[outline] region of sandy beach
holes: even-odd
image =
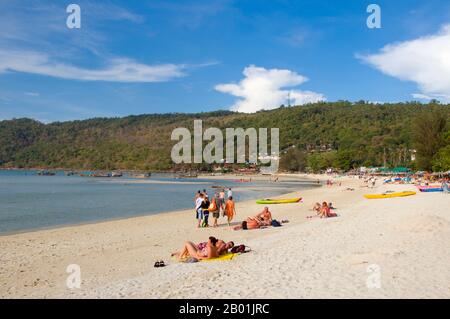
[[[302,203],[269,206],[275,219],[290,221],[282,227],[247,231],[234,231],[228,227],[197,229],[193,210],[184,211],[4,236],[0,236],[0,298],[292,298],[450,298],[450,214],[450,195],[439,193],[420,193],[410,197],[374,200],[366,200],[362,194],[379,193],[388,190],[417,190],[413,185],[381,185],[380,180],[374,189],[362,188],[362,180],[346,177],[334,178],[341,186],[323,187],[284,195],[280,197],[303,197]],[[250,246],[253,250],[229,261],[188,264],[178,263],[170,258],[170,253],[180,248],[185,240],[197,242],[205,241],[211,235],[229,241]],[[331,201],[340,217],[327,219],[306,219],[313,213],[310,209],[314,202]],[[66,285],[67,274],[66,269],[71,263],[81,266],[81,289],[68,289]],[[253,201],[237,202],[237,222],[263,209]],[[168,267],[153,268],[154,261],[163,259]],[[320,176],[308,176],[313,179],[328,177]]]

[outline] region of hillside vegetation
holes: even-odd
[[[203,119],[203,128],[214,127],[271,128],[277,126],[280,130],[280,147],[283,152],[281,166],[283,170],[323,169],[331,166],[345,170],[361,166],[407,166],[417,169],[450,170],[449,105],[408,103],[384,104],[351,103],[344,101],[282,108],[250,114],[243,114],[224,111],[195,114],[158,114],[131,116],[120,118],[97,118],[86,120],[44,124],[31,119],[15,119],[0,122],[0,167],[14,167],[27,168],[32,167],[111,170],[115,169],[144,170],[166,170],[175,168],[170,157],[171,148],[176,142],[170,139],[173,128],[186,127],[192,131],[194,119]],[[417,149],[417,161],[411,161],[412,149]],[[210,169],[205,165],[201,165],[201,169]]]

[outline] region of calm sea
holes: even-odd
[[[309,181],[298,181],[271,183],[264,181],[257,181],[249,183],[237,183],[233,181],[192,179],[176,179],[169,175],[154,175],[149,179],[143,180],[133,179],[126,176],[119,178],[97,178],[74,176],[67,176],[62,172],[58,172],[56,176],[37,176],[36,171],[14,171],[0,170],[0,233],[18,232],[22,231],[66,225],[161,213],[169,211],[188,209],[193,206],[193,198],[196,191],[205,188],[210,194],[214,192],[213,185],[231,187],[234,191],[233,195],[238,202],[249,199],[266,198],[296,190],[314,187]]]

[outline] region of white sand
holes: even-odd
[[[193,210],[188,211],[27,233],[0,237],[0,298],[27,297],[161,298],[324,298],[328,297],[347,298],[450,298],[450,195],[438,193],[420,193],[410,197],[376,200],[366,200],[361,196],[365,193],[374,193],[386,190],[415,190],[411,185],[402,186],[396,185],[379,186],[374,190],[360,188],[358,179],[340,178],[342,186],[324,187],[286,196],[297,195],[304,197],[304,203],[271,206],[274,217],[280,220],[286,218],[291,221],[283,227],[249,231],[234,231],[227,227],[204,229],[196,229]],[[211,235],[249,245],[254,250],[230,261],[189,264],[175,263],[169,259],[170,252],[180,248],[185,240],[204,241]],[[331,219],[305,219],[314,201],[332,201],[341,217]],[[82,283],[81,289],[69,290],[66,286],[66,267],[70,264],[80,264]],[[259,211],[263,208],[251,202],[237,204],[238,221]],[[381,288],[367,288],[367,278],[376,279],[380,280]],[[152,268],[156,259],[164,259],[169,265],[164,268]],[[354,187],[356,191],[346,191],[346,187]]]

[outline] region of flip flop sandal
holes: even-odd
[[[154,267],[156,268],[160,267],[160,261],[156,261],[158,262],[155,262]]]
[[[160,260],[159,263],[159,267],[165,267],[166,266],[163,260]]]

